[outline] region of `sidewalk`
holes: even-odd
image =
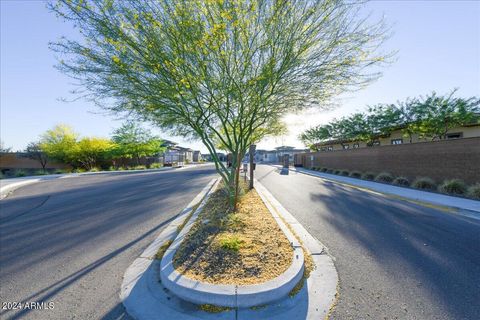
[[[168,170],[192,168],[198,166],[197,164],[180,167],[164,167],[157,169],[126,170],[107,171],[89,172],[78,173],[56,174],[45,175],[35,176],[28,176],[19,178],[1,179],[0,182],[0,200],[4,198],[11,192],[23,186],[37,182],[57,179],[64,178],[68,178],[89,175],[107,174],[116,173],[128,173],[149,172],[168,171]]]
[[[319,172],[299,167],[291,167],[290,170],[292,171],[325,179],[376,192],[415,201],[442,206],[459,210],[464,210],[473,212],[477,218],[480,211],[480,201],[451,196],[408,188],[401,187],[370,181]],[[276,167],[281,167],[280,165],[274,165]]]

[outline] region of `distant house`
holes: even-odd
[[[362,148],[389,145],[396,145],[408,143],[415,143],[428,141],[431,139],[426,139],[420,138],[418,134],[413,134],[411,138],[404,135],[403,128],[394,129],[390,134],[381,135],[379,134],[370,144],[364,141],[343,139],[330,140],[317,143],[311,147],[313,150],[326,152],[330,151]],[[454,128],[448,131],[445,139],[454,139],[474,137],[480,137],[480,123],[474,123]]]
[[[189,148],[181,147],[175,142],[167,140],[164,140],[162,145],[168,149],[162,154],[163,160],[164,165],[183,165],[186,163],[193,161],[193,150]]]
[[[300,153],[309,152],[309,149],[297,149],[293,147],[287,146],[281,146],[274,149],[276,150],[266,150],[260,149],[256,150],[254,158],[256,163],[280,163],[284,155],[289,155],[289,161],[293,163],[294,155]]]

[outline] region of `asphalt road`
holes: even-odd
[[[53,303],[53,310],[0,310],[0,319],[128,319],[119,300],[119,292],[123,274],[128,267],[156,237],[159,233],[201,190],[215,175],[213,166],[207,165],[200,167],[173,171],[142,173],[117,173],[57,179],[33,184],[21,188],[0,202],[0,302],[38,302]]]
[[[331,315],[331,319],[456,319],[480,319],[480,220],[460,216],[339,185],[335,183],[291,171],[287,174],[271,166],[257,165],[256,177],[310,232],[328,247],[329,254],[333,256],[340,280],[338,303]]]

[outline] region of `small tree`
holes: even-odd
[[[52,129],[45,132],[41,137],[39,145],[42,152],[44,152],[49,158],[57,160],[57,161],[70,164],[75,165],[75,149],[77,142],[78,134],[74,132],[72,128],[66,125],[57,125]]]
[[[140,158],[143,157],[153,156],[163,152],[166,148],[162,146],[162,140],[151,134],[150,130],[148,130],[140,126],[134,121],[128,121],[119,128],[114,131],[112,139],[116,144],[114,153],[117,157],[130,158],[135,158],[137,165],[140,164]]]
[[[27,145],[27,146],[24,152],[24,157],[34,160],[39,162],[42,167],[42,169],[45,173],[47,162],[48,162],[48,158],[45,152],[42,150],[40,142],[32,142]]]
[[[369,72],[367,67],[380,64],[385,56],[377,53],[377,49],[384,39],[385,31],[383,24],[368,25],[359,15],[360,7],[358,3],[325,0],[267,1],[211,1],[137,0],[112,1],[61,0],[49,7],[60,16],[71,21],[80,29],[85,41],[66,40],[52,46],[57,52],[67,55],[67,60],[60,61],[60,69],[71,75],[91,91],[89,97],[107,109],[116,112],[126,112],[152,122],[179,135],[200,139],[211,154],[218,172],[227,184],[232,206],[236,206],[237,177],[239,162],[252,142],[262,138],[262,132],[267,132],[288,113],[323,105],[338,93],[365,85],[379,76],[378,72]],[[228,168],[220,161],[217,152],[217,145],[222,145],[232,156],[232,168]]]
[[[74,155],[75,161],[80,163],[85,169],[90,170],[96,167],[99,162],[103,161],[108,160],[115,145],[113,142],[107,139],[97,138],[93,137],[91,138],[83,138],[77,143],[72,151]]]
[[[457,90],[453,90],[450,94],[443,96],[438,96],[435,92],[421,99],[414,105],[414,109],[417,116],[416,128],[422,137],[434,139],[445,139],[448,131],[453,128],[469,123],[475,119],[480,111],[480,98],[472,97],[466,99],[453,97]]]

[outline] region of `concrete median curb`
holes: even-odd
[[[305,248],[312,256],[315,267],[298,293],[293,296],[287,295],[284,299],[256,308],[234,308],[217,313],[203,312],[197,305],[179,298],[164,286],[160,278],[160,261],[154,258],[159,248],[168,240],[173,240],[176,236],[178,226],[182,224],[191,212],[193,206],[201,201],[215,181],[213,181],[192,201],[172,223],[163,230],[157,238],[132,264],[125,272],[120,295],[121,300],[128,314],[138,320],[174,319],[183,320],[203,319],[208,320],[257,320],[261,319],[284,320],[325,319],[335,301],[337,290],[338,276],[331,257],[326,247],[311,235],[260,183],[256,181],[256,189],[264,201],[282,221],[288,224]]]
[[[298,241],[276,212],[269,209],[272,215],[291,244],[293,249],[292,262],[289,268],[283,273],[277,277],[266,282],[252,285],[215,285],[191,279],[177,272],[173,266],[173,258],[177,250],[195,222],[205,203],[209,199],[207,196],[166,252],[162,259],[160,267],[160,277],[164,286],[177,296],[185,300],[198,304],[209,304],[219,306],[235,308],[246,308],[261,305],[268,304],[286,297],[302,278],[304,270],[304,257],[302,247]],[[216,184],[212,189],[215,190]]]

